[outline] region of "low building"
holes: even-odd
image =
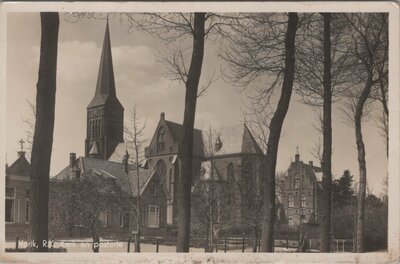
[[[21,238],[27,238],[27,233],[29,222],[29,194],[30,182],[31,166],[25,156],[25,151],[22,150],[18,152],[18,159],[10,166],[6,166],[6,171],[5,184],[6,188],[5,197],[5,219],[6,229],[5,227],[6,240],[10,240],[15,239],[17,235]]]

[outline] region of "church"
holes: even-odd
[[[113,66],[109,26],[107,21],[104,38],[95,93],[87,108],[87,127],[85,145],[85,156],[77,157],[75,153],[69,153],[68,164],[53,180],[77,179],[95,174],[113,178],[129,196],[136,197],[140,194],[141,204],[141,231],[143,235],[175,235],[177,224],[177,184],[181,172],[180,152],[183,136],[183,125],[168,120],[165,113],[161,112],[159,122],[153,136],[143,151],[146,160],[141,164],[133,164],[128,158],[134,154],[131,142],[124,142],[124,108],[117,97]],[[226,185],[230,182],[243,182],[242,178],[247,177],[248,190],[249,193],[259,193],[259,182],[264,154],[246,124],[237,126],[221,128],[213,132],[194,129],[193,169],[194,189],[196,182],[210,180],[219,185]],[[108,210],[101,214],[101,218],[103,234],[128,235],[135,231],[137,224],[137,218],[122,204],[120,210]],[[249,212],[245,210],[243,195],[235,194],[234,199],[239,207],[234,211],[236,219],[245,218]],[[134,186],[138,177],[141,182],[139,191]],[[135,166],[139,166],[139,177]],[[219,219],[230,219],[230,215]]]
[[[143,140],[145,147],[139,151],[144,157],[143,162],[135,165],[133,142],[124,141],[124,108],[117,96],[113,65],[109,27],[107,22],[104,37],[97,81],[93,98],[88,104],[87,111],[85,149],[84,156],[77,156],[75,152],[66,155],[66,167],[51,178],[51,182],[96,178],[117,184],[127,200],[135,201],[140,197],[140,220],[130,206],[125,202],[102,211],[98,215],[99,235],[110,237],[128,237],[137,232],[138,222],[143,236],[176,236],[178,221],[177,194],[178,182],[181,175],[181,148],[183,137],[183,125],[168,119],[166,113],[161,111],[158,124],[151,139]],[[260,180],[262,176],[264,154],[245,122],[239,125],[206,130],[194,129],[193,148],[192,225],[192,230],[208,230],[211,219],[214,228],[218,232],[224,229],[238,230],[247,226],[260,227],[261,195]],[[277,223],[296,227],[301,222],[317,221],[320,214],[318,201],[321,194],[320,177],[321,169],[311,163],[307,165],[301,162],[297,153],[296,159],[289,167],[287,176],[277,186],[282,192],[277,198]],[[29,193],[30,165],[21,146],[18,159],[6,169],[6,239],[12,239],[17,235],[24,237],[29,223]],[[89,232],[78,223],[74,223],[68,231],[71,236],[88,236]]]
[[[134,153],[132,142],[124,142],[124,108],[117,97],[111,48],[110,31],[107,22],[105,31],[95,92],[87,107],[87,124],[84,156],[77,156],[75,152],[66,155],[66,167],[51,178],[51,182],[74,180],[93,177],[98,177],[116,183],[128,199],[141,199],[140,220],[124,202],[119,206],[102,211],[98,216],[102,236],[126,237],[135,232],[140,221],[141,233],[146,236],[175,236],[177,227],[177,185],[181,172],[181,148],[183,136],[183,126],[176,122],[168,120],[167,116],[160,108],[160,119],[152,138],[146,141],[147,146],[140,150],[144,156],[144,162],[137,164],[131,161]],[[222,203],[222,199],[234,200],[237,208],[224,215],[217,213],[218,219],[215,224],[223,225],[223,221],[233,218],[244,219],[251,214],[246,208],[245,197],[250,193],[259,193],[259,182],[263,157],[263,153],[246,124],[216,129],[214,132],[194,129],[193,168],[193,193],[208,195],[199,187],[202,183],[213,184],[219,200],[216,211],[221,212],[226,205]],[[21,141],[21,149],[18,153],[18,159],[10,166],[6,165],[6,198],[5,205],[6,235],[7,239],[14,239],[17,235],[21,238],[26,237],[29,220],[29,189],[31,168],[23,150]],[[252,186],[247,186],[246,193],[227,195],[226,189],[238,190],[243,181]],[[73,235],[88,235],[78,223],[72,226],[68,232]],[[194,207],[192,221],[201,223],[204,216]]]

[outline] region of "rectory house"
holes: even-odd
[[[281,200],[289,226],[294,227],[299,226],[304,223],[318,223],[322,213],[320,203],[322,196],[322,169],[314,165],[312,161],[307,164],[300,160],[300,155],[298,152],[295,156],[295,161],[291,163],[287,171],[287,172],[278,184],[281,194]]]

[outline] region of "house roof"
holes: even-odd
[[[148,183],[149,183],[155,172],[155,170],[140,170],[139,175],[139,189],[138,186],[137,182],[138,178],[138,175],[136,170],[134,170],[129,172],[129,177],[131,185],[131,190],[133,191],[130,193],[134,196],[138,196],[138,190],[140,191],[139,194],[142,194],[146,187]]]
[[[120,162],[107,161],[93,158],[79,157],[76,161],[75,168],[78,168],[81,172],[82,177],[87,177],[96,176],[100,175],[107,178],[108,177],[114,178],[123,191],[130,195],[131,192],[129,187],[129,183],[127,175],[125,171],[124,165]],[[61,180],[64,179],[69,179],[73,177],[71,168],[72,167],[68,166],[53,178]],[[136,166],[132,165],[128,165],[128,170],[131,171],[135,170]]]
[[[31,166],[25,156],[25,152],[22,151],[18,153],[19,155],[18,159],[10,166],[8,167],[6,167],[6,174],[9,175],[28,176],[30,177],[31,171]]]

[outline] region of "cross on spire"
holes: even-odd
[[[299,154],[299,148],[300,147],[296,146],[296,154]]]
[[[17,141],[20,143],[21,151],[23,150],[23,145],[25,142],[21,137],[20,141]]]

